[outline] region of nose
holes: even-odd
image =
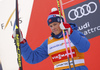
[[[55,30],[55,26],[52,26],[52,30]]]

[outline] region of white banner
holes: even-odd
[[[13,28],[15,21],[15,0],[0,0],[0,57],[3,69],[4,70],[18,70],[17,56],[16,49],[14,42],[14,40],[12,38]],[[19,0],[19,17],[20,21],[19,24],[20,22],[20,27],[23,33],[23,37],[26,38],[27,31],[30,18],[33,5],[34,0]]]

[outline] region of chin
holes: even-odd
[[[58,35],[60,33],[55,33],[53,34]]]

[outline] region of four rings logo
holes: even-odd
[[[80,6],[74,9],[72,9],[68,12],[68,16],[70,20],[75,20],[79,18],[83,18],[81,17],[86,16],[90,14],[91,13],[92,13],[96,12],[97,8],[97,4],[95,2],[91,2],[87,4],[85,4],[82,6]],[[94,7],[93,8],[93,6],[94,6]],[[86,9],[85,10],[85,8],[86,8]]]

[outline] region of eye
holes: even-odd
[[[55,22],[54,26],[57,25]]]
[[[49,27],[52,27],[52,25],[49,25]]]

